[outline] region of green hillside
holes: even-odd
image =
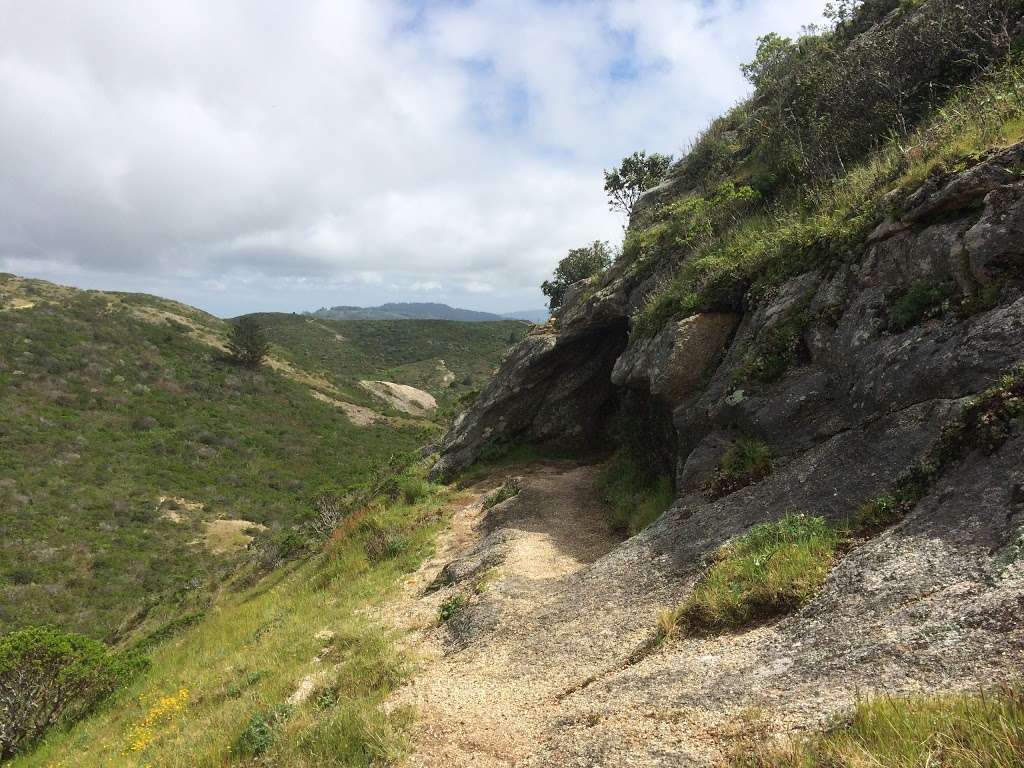
[[[445,360],[463,390],[489,373],[522,323],[470,326],[457,323],[314,323],[289,315],[262,316],[275,342],[270,364],[253,373],[229,364],[220,350],[227,324],[194,308],[150,296],[80,291],[4,275],[0,282],[0,504],[0,631],[47,623],[109,640],[142,633],[201,611],[222,576],[256,555],[245,549],[250,536],[265,527],[259,538],[273,545],[310,515],[310,498],[321,489],[339,489],[365,479],[368,469],[395,453],[414,450],[439,429],[426,419],[400,419],[354,383],[364,377],[420,385],[443,400],[451,397],[446,383],[420,372],[436,370],[435,358]],[[360,427],[324,399],[351,401],[377,410],[385,419]]]
[[[264,325],[282,357],[307,371],[314,371],[344,391],[353,401],[376,407],[380,403],[369,398],[365,391],[352,385],[358,380],[373,377],[411,385],[427,390],[442,403],[449,402],[467,391],[478,388],[488,380],[508,348],[524,336],[530,325],[521,321],[475,323],[439,320],[362,320],[340,321],[289,314],[257,314],[257,318]]]

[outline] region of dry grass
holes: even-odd
[[[966,693],[905,698],[879,697],[859,702],[849,720],[824,733],[783,746],[772,744],[757,728],[734,745],[729,764],[735,768],[1016,768],[1024,764],[1024,690],[1019,686],[1007,686],[994,692]]]

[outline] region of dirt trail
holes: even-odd
[[[439,543],[437,554],[407,582],[404,598],[388,612],[403,630],[411,630],[409,645],[425,662],[421,673],[397,695],[391,706],[412,704],[418,712],[414,752],[408,759],[408,766],[508,766],[534,752],[558,716],[557,694],[570,667],[556,657],[538,658],[545,629],[536,622],[539,612],[560,591],[560,582],[611,550],[619,541],[611,535],[593,486],[597,469],[550,464],[532,470],[524,479],[520,495],[486,512],[481,512],[481,487],[472,503],[459,510]],[[466,606],[446,624],[438,627],[438,606],[457,592],[466,598]],[[456,583],[431,591],[446,564],[457,573]],[[524,675],[521,660],[532,656],[531,674]],[[560,665],[557,675],[551,664]]]

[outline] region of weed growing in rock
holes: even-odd
[[[521,489],[520,479],[513,476],[506,478],[500,487],[486,496],[482,503],[482,509],[486,511],[516,496],[520,493]]]
[[[465,604],[465,597],[459,593],[455,593],[443,601],[439,608],[439,621],[446,622],[452,618],[460,612]]]
[[[757,482],[770,474],[773,468],[773,453],[767,444],[757,438],[741,437],[724,452],[715,475],[709,480],[705,487],[705,492],[709,499],[717,499]]]
[[[901,504],[892,496],[881,496],[865,503],[858,508],[853,520],[854,530],[861,535],[868,536],[876,534],[898,521],[902,516]]]
[[[832,567],[842,536],[822,518],[789,513],[778,521],[756,525],[744,535],[722,547],[708,571],[697,585],[691,598],[675,611],[659,620],[659,635],[664,638],[678,631],[694,634],[719,632],[740,628],[793,611],[811,599],[824,582]]]

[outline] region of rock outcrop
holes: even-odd
[[[656,523],[581,570],[544,584],[545,602],[509,627],[496,614],[497,591],[461,618],[479,649],[515,635],[523,680],[564,697],[529,765],[714,765],[715,750],[691,735],[713,732],[745,707],[764,707],[778,718],[780,730],[815,728],[865,694],[967,689],[1024,673],[1024,441],[1019,394],[1005,392],[996,399],[1005,410],[979,417],[986,440],[956,445],[967,405],[981,393],[1006,384],[1024,352],[1024,143],[983,156],[968,168],[930,179],[917,191],[889,195],[886,220],[842,261],[786,279],[741,315],[701,314],[675,319],[653,337],[627,336],[628,315],[644,285],[621,266],[601,280],[578,286],[553,325],[514,349],[489,389],[446,437],[437,471],[443,475],[477,460],[494,442],[521,437],[538,440],[597,435],[622,391],[640,392],[670,407],[677,437],[676,502]],[[730,637],[688,639],[637,662],[633,651],[650,640],[656,610],[685,601],[716,549],[752,526],[795,510],[845,525],[863,503],[894,492],[907,477],[928,478],[903,517],[882,533],[862,540],[839,561],[816,599],[781,621]],[[702,492],[727,448],[740,436],[761,440],[773,452],[772,473],[719,499]],[[687,737],[636,712],[671,712],[685,718]],[[494,549],[485,541],[475,556],[484,563]],[[785,345],[770,345],[784,333]]]

